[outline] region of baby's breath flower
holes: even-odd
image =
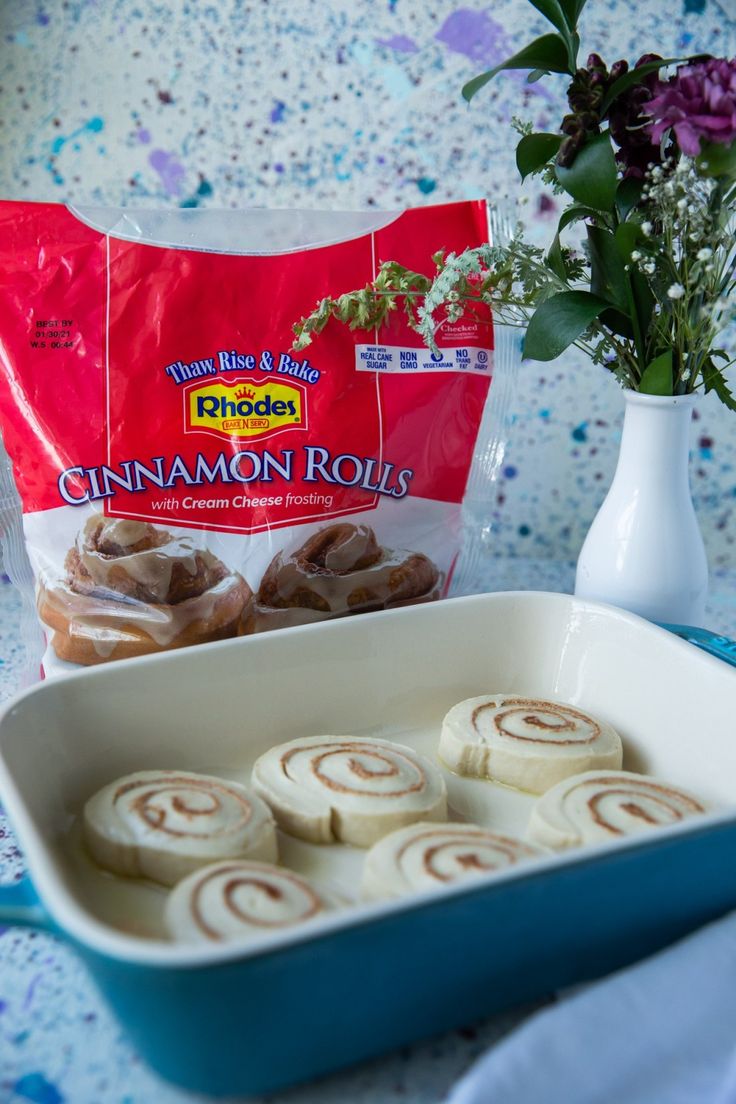
[[[641,230],[643,234],[647,237],[651,236],[653,230],[653,226],[650,221],[646,221],[641,224]]]
[[[641,260],[642,256],[640,251],[635,250],[631,254],[631,261],[637,262]]]
[[[711,248],[707,247],[702,247],[697,253],[697,260],[701,261],[705,261],[710,260],[713,254]]]
[[[681,300],[685,295],[685,289],[683,285],[679,283],[674,283],[667,290],[667,295],[670,300]]]

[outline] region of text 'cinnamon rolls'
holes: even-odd
[[[253,788],[270,806],[280,827],[291,834],[315,843],[344,842],[367,847],[395,828],[420,820],[444,820],[446,816],[446,787],[440,770],[422,755],[400,744],[373,738],[318,736],[297,739],[269,750],[256,761],[253,772]]]
[[[182,771],[142,771],[120,778],[97,792],[85,805],[83,820],[85,841],[90,852],[100,866],[115,873],[136,877],[145,877],[169,886],[199,867],[216,859],[242,857],[274,862],[278,856],[274,821],[266,804],[244,786],[206,775]]]
[[[53,631],[51,643],[59,659],[89,665],[235,636],[253,594],[243,578],[226,567],[212,552],[196,547],[189,535],[177,536],[144,522],[107,518],[97,515],[90,517],[65,560],[66,578],[53,584],[44,583],[39,587],[38,605],[41,618]]]

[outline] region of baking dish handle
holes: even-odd
[[[50,927],[49,920],[41,904],[30,879],[25,874],[20,880],[9,884],[0,884],[0,926],[22,926],[46,928]]]
[[[707,630],[695,627],[670,624],[662,624],[666,629],[714,656],[733,666],[736,666],[736,641],[730,639]]]

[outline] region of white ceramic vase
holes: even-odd
[[[663,397],[625,391],[626,407],[619,459],[611,488],[590,528],[578,559],[575,595],[617,605],[654,621],[701,626],[703,622],[708,582],[707,558],[690,493],[688,467],[690,422],[696,397],[692,395]]]

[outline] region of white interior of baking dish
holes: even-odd
[[[85,800],[99,787],[131,771],[156,768],[196,770],[248,782],[253,760],[271,745],[303,735],[376,735],[410,745],[435,759],[442,717],[453,704],[467,697],[496,691],[546,697],[576,705],[615,725],[625,742],[624,768],[654,774],[717,804],[718,812],[661,830],[661,836],[700,830],[706,823],[736,817],[736,671],[644,621],[620,611],[560,595],[509,593],[466,598],[219,643],[81,672],[35,688],[11,703],[0,722],[0,795],[17,830],[39,893],[57,923],[82,942],[131,961],[187,965],[254,953],[446,894],[478,890],[485,878],[396,902],[368,906],[357,901],[364,851],[339,845],[318,847],[280,835],[282,862],[358,903],[305,926],[252,943],[187,948],[160,941],[164,889],[116,878],[97,870],[80,847],[77,818]],[[460,778],[445,770],[452,819],[467,820],[522,836],[534,797],[487,782]],[[544,866],[587,860],[612,847],[651,843],[652,834],[527,863],[490,878],[498,883],[525,877]]]

